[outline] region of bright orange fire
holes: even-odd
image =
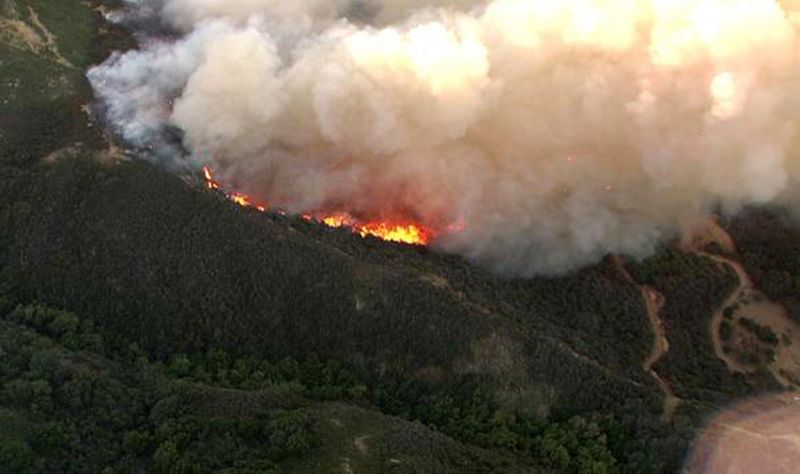
[[[333,228],[347,228],[364,238],[371,236],[387,241],[416,245],[428,245],[435,235],[434,231],[418,224],[406,222],[392,221],[376,221],[364,223],[359,222],[347,213],[333,213],[331,214],[303,214],[302,218],[309,221],[313,220]],[[222,191],[230,200],[243,207],[254,208],[262,212],[268,210],[269,206],[256,204],[250,197],[242,193],[225,191],[223,186],[214,178],[213,171],[208,167],[203,167],[203,173],[207,189]]]
[[[336,228],[343,227],[353,227],[354,223],[352,219],[349,215],[342,213],[337,213],[322,217],[321,222],[330,227]]]
[[[229,199],[243,207],[253,207],[257,209],[262,212],[266,211],[266,206],[254,204],[248,196],[243,194],[236,192],[228,194]]]
[[[208,188],[213,190],[220,189],[220,185],[214,178],[211,169],[208,167],[203,167],[202,169],[204,176],[205,181]]]
[[[431,240],[434,233],[430,230],[415,224],[405,224],[381,222],[372,222],[365,224],[354,224],[353,229],[363,237],[372,236],[388,241],[419,245],[427,245]]]
[[[232,201],[243,207],[251,207],[263,212],[267,209],[266,205],[257,204],[248,196],[244,194],[236,192],[228,192],[223,190],[223,186],[214,178],[213,171],[208,167],[203,167],[202,170],[207,188],[213,190],[220,190]]]

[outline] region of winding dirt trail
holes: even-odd
[[[739,284],[713,315],[710,322],[710,332],[715,352],[719,358],[725,362],[731,372],[749,373],[753,370],[741,363],[733,357],[729,356],[723,349],[720,328],[724,318],[725,309],[735,306],[745,298],[747,292],[753,288],[752,281],[740,263],[728,258],[704,252],[698,252],[698,254],[708,257],[720,264],[725,265],[733,269],[737,276]]]
[[[665,299],[656,289],[636,282],[625,267],[622,259],[618,256],[613,256],[614,264],[628,282],[640,288],[646,308],[646,312],[654,334],[653,346],[650,353],[642,364],[642,368],[654,378],[664,394],[662,417],[665,421],[671,421],[677,408],[682,400],[677,396],[669,383],[655,371],[654,365],[669,352],[669,343],[663,321],[659,315],[664,305]]]
[[[645,300],[647,308],[647,314],[654,332],[654,336],[653,347],[650,354],[643,364],[643,369],[649,373],[656,381],[664,393],[664,397],[662,417],[665,421],[671,421],[677,408],[682,400],[677,396],[669,383],[661,376],[657,373],[653,367],[660,359],[666,355],[669,350],[669,344],[663,321],[660,316],[660,312],[663,307],[665,300],[663,296],[653,288],[648,286],[641,286],[643,296]]]
[[[758,370],[759,365],[743,363],[732,351],[726,351],[721,328],[724,320],[738,321],[740,316],[748,318],[782,336],[785,341],[777,350],[775,360],[765,365],[779,383],[788,388],[798,386],[789,379],[800,371],[800,349],[796,340],[800,334],[800,327],[789,318],[785,309],[777,303],[771,301],[755,287],[754,283],[741,263],[735,259],[737,250],[732,238],[715,220],[710,220],[703,235],[691,242],[685,250],[707,257],[720,264],[732,269],[737,276],[738,284],[719,308],[712,316],[709,328],[715,353],[726,365],[731,372],[752,373]],[[704,250],[709,243],[716,243],[725,255],[714,254]],[[740,315],[743,311],[747,316]]]
[[[714,349],[717,356],[724,361],[731,372],[749,373],[751,369],[740,363],[734,358],[725,353],[720,335],[720,329],[726,308],[732,307],[742,300],[747,291],[753,288],[752,281],[742,265],[737,261],[725,256],[709,253],[703,249],[711,243],[716,243],[726,255],[735,255],[737,251],[733,240],[727,232],[721,228],[716,220],[711,219],[707,223],[704,234],[686,245],[685,251],[707,257],[720,264],[731,268],[735,273],[739,283],[729,296],[712,316],[709,328]]]

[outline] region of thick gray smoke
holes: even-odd
[[[153,145],[166,128],[178,128],[196,166],[209,165],[240,190],[292,212],[344,211],[359,219],[412,219],[441,232],[434,244],[505,272],[526,275],[560,272],[593,262],[609,252],[641,257],[720,206],[730,212],[747,203],[789,202],[800,176],[797,130],[799,116],[797,34],[782,5],[771,0],[459,0],[167,0],[163,3],[138,1],[159,12],[160,20],[178,33],[177,39],[145,41],[139,50],[116,56],[88,73],[115,129],[136,146]]]

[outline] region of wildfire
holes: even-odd
[[[335,228],[345,227],[351,229],[356,233],[363,237],[372,236],[388,241],[410,244],[421,245],[427,245],[433,237],[433,231],[413,223],[389,222],[377,222],[360,223],[355,221],[350,215],[343,213],[335,213],[337,214],[324,215],[317,219],[325,225]]]
[[[385,221],[359,222],[347,213],[334,213],[332,214],[302,214],[302,218],[309,221],[314,221],[333,228],[346,228],[364,238],[371,236],[387,241],[415,245],[428,245],[435,235],[434,231],[418,224],[406,222]],[[247,195],[236,192],[227,192],[221,184],[214,178],[213,171],[208,167],[203,167],[202,171],[207,189],[222,191],[231,201],[243,207],[254,208],[262,212],[266,212],[270,206],[257,204]]]
[[[419,245],[427,245],[433,237],[433,232],[430,230],[415,224],[401,224],[381,222],[375,222],[364,224],[355,224],[352,229],[363,237],[372,236],[388,241]]]
[[[214,179],[212,171],[209,167],[203,167],[202,169],[206,185],[210,189],[215,190],[220,189],[219,183]]]
[[[244,207],[253,207],[257,209],[262,212],[266,212],[266,206],[263,206],[254,204],[248,196],[240,193],[231,193],[227,195],[232,201]]]

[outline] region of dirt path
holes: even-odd
[[[720,264],[725,265],[733,269],[737,276],[739,284],[716,312],[714,313],[710,322],[710,332],[714,349],[717,356],[725,362],[731,372],[736,372],[745,373],[752,372],[752,369],[741,363],[733,357],[728,355],[723,349],[723,343],[721,337],[721,327],[724,317],[725,310],[734,306],[741,302],[747,292],[753,288],[749,275],[745,272],[743,267],[737,262],[727,258],[703,252],[697,252],[700,254],[708,257]]]
[[[654,370],[654,365],[669,352],[669,343],[663,321],[660,316],[660,312],[665,302],[664,297],[655,289],[645,285],[641,285],[635,281],[625,267],[621,257],[614,256],[614,263],[625,279],[632,284],[640,288],[646,308],[646,312],[654,334],[653,346],[650,353],[642,364],[642,368],[654,378],[664,394],[662,418],[667,421],[671,421],[677,408],[681,401],[676,395],[670,384]]]
[[[663,307],[665,300],[663,296],[653,288],[646,286],[642,286],[642,293],[646,303],[648,317],[654,332],[654,337],[653,346],[650,354],[643,364],[643,369],[647,371],[654,378],[664,393],[664,398],[662,418],[667,421],[671,421],[677,408],[682,400],[677,396],[669,383],[655,371],[653,367],[660,359],[666,355],[669,350],[669,344],[663,321],[660,316],[660,312]]]
[[[783,387],[797,387],[797,377],[800,373],[800,327],[790,319],[781,305],[771,301],[755,287],[752,280],[741,263],[735,259],[736,248],[731,236],[713,220],[707,224],[705,232],[691,243],[686,250],[709,258],[720,264],[732,269],[736,275],[739,283],[722,305],[712,316],[709,328],[714,349],[718,357],[725,362],[730,372],[749,373],[757,371],[761,365],[765,366]],[[722,329],[723,324],[727,325],[728,332],[734,331],[733,344],[740,346],[747,344],[761,345],[760,349],[767,352],[773,351],[773,360],[759,363],[745,363],[728,344],[727,352]],[[743,321],[752,321],[776,335],[780,335],[780,341],[775,349],[771,349],[763,343],[747,341],[746,333],[740,328]],[[704,250],[709,243],[716,243],[725,255],[714,254]]]

